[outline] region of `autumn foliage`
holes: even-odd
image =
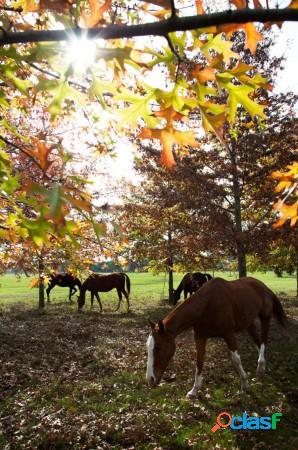
[[[237,23],[227,23],[224,10],[217,16],[220,5],[207,6],[205,2],[196,0],[185,10],[186,3],[165,0],[143,1],[132,7],[124,2],[121,6],[110,0],[62,0],[19,0],[15,1],[0,1],[1,21],[0,77],[1,131],[0,173],[1,177],[1,236],[4,241],[10,240],[21,243],[28,240],[39,248],[55,239],[72,239],[85,222],[93,226],[96,237],[101,237],[102,229],[93,200],[90,196],[85,179],[76,176],[68,163],[70,157],[59,140],[53,140],[47,131],[36,125],[45,116],[54,127],[80,110],[86,117],[86,108],[91,105],[98,112],[88,118],[93,131],[98,117],[108,117],[108,124],[96,135],[99,151],[112,147],[120,136],[157,144],[161,152],[161,163],[170,168],[177,164],[174,155],[176,150],[187,153],[189,147],[200,148],[199,128],[212,133],[225,145],[225,126],[233,129],[238,111],[245,111],[254,122],[262,123],[266,117],[266,101],[259,92],[272,90],[271,82],[255,65],[245,63],[235,44],[235,34],[242,33],[244,37],[244,52],[255,53],[258,45],[264,38],[264,31],[274,24],[269,19],[271,11],[264,2],[256,1],[248,9],[246,0],[229,1],[230,15],[237,14]],[[75,61],[69,58],[69,41],[78,46],[78,38],[82,35],[95,37],[108,36],[105,40],[96,38],[94,59],[86,60],[82,71],[77,70]],[[281,216],[276,226],[283,224],[289,217],[293,226],[297,220],[297,201],[287,204],[284,198],[275,205]],[[280,177],[279,192],[290,192],[294,198],[297,172],[294,164],[286,175],[273,174],[275,178]],[[207,27],[185,26],[183,20],[192,17],[199,21],[206,16],[216,24]],[[266,13],[260,21],[265,22],[264,27],[245,19],[251,11]],[[297,1],[292,1],[287,9],[281,9],[280,14],[286,13],[289,20],[296,17]],[[81,54],[81,60],[91,45],[91,40]],[[34,113],[36,108],[42,112],[38,119]]]

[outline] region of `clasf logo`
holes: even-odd
[[[282,413],[278,412],[273,414],[271,417],[267,416],[262,417],[248,416],[246,412],[243,413],[242,416],[233,416],[225,411],[217,415],[216,421],[217,423],[212,427],[211,431],[214,433],[220,428],[225,428],[229,427],[234,430],[260,430],[267,430],[271,429],[275,430],[277,428],[277,424],[281,419]],[[224,422],[221,421],[224,420]]]

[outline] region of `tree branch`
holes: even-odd
[[[17,150],[18,150],[24,154],[31,160],[35,163],[37,167],[41,170],[45,177],[48,178],[48,177],[44,170],[41,166],[39,162],[22,147],[19,146],[10,141],[4,137],[5,136],[0,135],[0,140],[7,144],[7,145],[12,147]]]
[[[123,38],[128,38],[136,36],[146,36],[151,35],[164,36],[168,33],[178,31],[183,31],[225,24],[237,23],[260,22],[293,21],[298,21],[298,9],[284,8],[286,9],[250,9],[232,10],[216,13],[184,17],[179,17],[175,16],[162,21],[137,25],[111,25],[101,28],[91,28],[89,29],[77,28],[62,30],[43,30],[39,31],[33,30],[21,32],[13,32],[9,31],[1,34],[0,41],[0,45],[4,45],[18,43],[39,42],[60,41],[65,41],[71,39],[74,35],[78,37],[83,36],[90,38],[112,39]]]

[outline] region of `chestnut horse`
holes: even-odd
[[[91,292],[91,307],[93,307],[94,296],[95,296],[99,304],[101,312],[103,310],[101,302],[99,297],[98,292],[106,292],[116,288],[118,293],[119,301],[117,306],[116,311],[119,309],[122,298],[122,292],[125,296],[127,303],[127,307],[129,311],[130,305],[129,301],[130,287],[130,280],[127,274],[120,272],[122,273],[115,273],[104,275],[92,274],[83,282],[78,299],[78,308],[80,311],[85,303],[85,295],[87,290]],[[125,289],[125,280],[126,284],[127,292]]]
[[[197,353],[195,380],[193,387],[187,394],[188,398],[195,398],[199,389],[201,388],[203,363],[207,339],[211,337],[220,337],[224,339],[230,352],[231,358],[240,375],[242,391],[248,389],[247,375],[242,366],[240,357],[238,353],[235,333],[246,330],[250,334],[258,348],[258,358],[257,375],[261,376],[265,371],[265,350],[271,317],[274,316],[277,321],[283,328],[287,329],[287,319],[280,302],[276,296],[264,283],[250,277],[229,281],[219,278],[212,279],[168,314],[164,319],[155,324],[150,321],[151,331],[147,341],[148,358],[146,380],[153,385],[157,385],[175,351],[175,338],[183,331],[193,327]],[[259,338],[254,321],[258,316],[261,326],[261,339]]]
[[[64,273],[66,274],[51,274],[49,278],[48,286],[46,290],[47,298],[47,302],[50,302],[50,292],[56,285],[62,287],[69,287],[69,300],[71,303],[71,296],[77,292],[76,285],[79,289],[81,288],[81,284],[80,280],[69,273]]]
[[[188,294],[192,294],[200,288],[203,284],[212,279],[212,276],[208,274],[199,272],[195,272],[193,273],[189,273],[185,274],[177,288],[173,291],[173,296],[174,306],[180,299],[181,293],[184,292],[184,299],[186,299]]]

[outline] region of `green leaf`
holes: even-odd
[[[148,127],[153,128],[160,124],[160,120],[152,115],[152,110],[151,105],[155,98],[156,90],[151,88],[148,94],[144,96],[139,96],[134,94],[129,91],[125,90],[121,93],[116,96],[116,100],[123,100],[133,104],[129,108],[124,108],[118,112],[121,118],[121,122],[136,127],[139,125],[139,120],[142,119],[145,121]]]
[[[116,94],[118,92],[113,84],[113,83],[108,82],[104,81],[98,79],[92,71],[92,83],[89,89],[88,93],[90,98],[93,98],[97,96],[100,97],[101,101],[105,104],[103,97],[103,94],[108,93]]]
[[[70,98],[82,105],[84,105],[86,101],[85,95],[76,90],[70,86],[67,81],[60,80],[56,88],[55,86],[52,90],[54,97],[52,101],[48,107],[48,110],[53,118],[60,114],[62,107],[63,102],[66,98]]]
[[[220,83],[227,91],[229,95],[228,100],[228,118],[232,124],[235,120],[238,105],[242,105],[250,114],[252,117],[257,116],[264,118],[266,117],[264,113],[264,106],[257,103],[248,96],[254,92],[254,88],[250,86],[244,85],[239,85],[237,86],[229,82],[227,83]]]
[[[62,191],[61,186],[57,183],[55,183],[50,191],[49,190],[48,196],[50,207],[50,212],[52,216],[52,217],[57,218],[61,216],[61,208],[63,203],[62,196]]]
[[[100,223],[92,221],[92,224],[98,240],[103,236],[105,236],[107,231],[107,227],[105,223]]]
[[[218,54],[222,54],[223,58],[226,63],[230,63],[230,58],[235,58],[239,59],[239,54],[232,51],[231,48],[234,44],[233,42],[222,39],[223,35],[223,33],[216,35],[214,38],[209,35],[209,39],[207,43],[201,46],[201,50],[207,58],[208,60],[211,57],[210,52],[211,49],[215,50]]]

